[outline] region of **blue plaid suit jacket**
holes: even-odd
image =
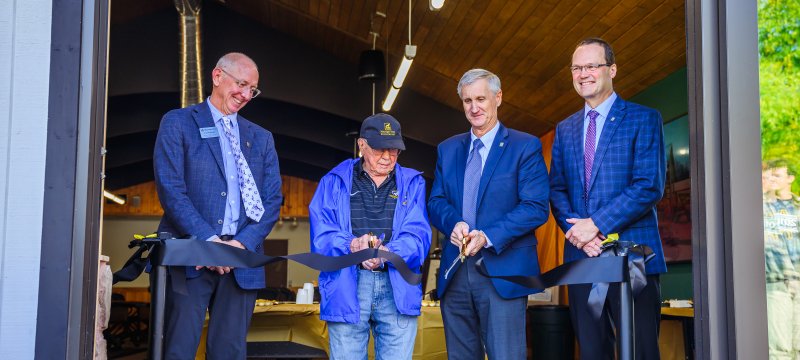
[[[167,231],[176,236],[195,236],[198,241],[203,241],[216,234],[220,234],[224,215],[227,188],[220,142],[223,137],[201,138],[200,128],[214,128],[213,118],[207,103],[203,103],[169,112],[162,118],[156,141],[154,153],[154,168],[157,191],[164,213],[158,231]],[[277,220],[282,197],[279,168],[272,133],[245,119],[240,115],[238,121],[242,151],[259,189],[265,211],[260,221],[256,222],[246,217],[243,205],[240,209],[240,216],[236,238],[250,251],[263,253],[263,242]],[[257,289],[265,287],[264,268],[235,268],[234,273],[238,284],[245,289]],[[192,267],[187,267],[187,277],[195,277],[200,274]]]
[[[655,206],[663,196],[666,173],[666,159],[664,146],[662,117],[658,111],[617,98],[612,107],[605,122],[596,151],[588,190],[588,209],[584,197],[583,122],[585,117],[584,109],[568,117],[557,125],[553,147],[550,174],[550,200],[553,214],[560,228],[566,232],[572,225],[565,221],[569,218],[591,218],[603,234],[618,233],[621,239],[651,246],[656,256],[646,266],[647,274],[653,274],[667,272],[659,233]],[[585,253],[565,241],[564,261],[568,262],[586,257]]]

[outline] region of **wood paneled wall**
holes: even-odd
[[[113,287],[111,292],[123,295],[125,300],[131,302],[141,302],[150,303],[150,293],[148,288],[144,287]]]
[[[148,182],[117,190],[111,192],[118,196],[123,196],[127,198],[127,202],[123,205],[116,204],[104,198],[105,203],[103,212],[104,216],[163,216],[163,210],[160,204],[156,191],[154,181]]]
[[[163,216],[163,210],[159,201],[154,181],[112,191],[115,195],[127,197],[127,204],[121,205],[107,201],[104,206],[104,216]],[[308,217],[308,206],[319,183],[295,177],[282,175],[282,190],[284,201],[280,211],[280,216],[306,218]]]
[[[305,218],[309,217],[308,208],[318,184],[318,183],[303,179],[289,176],[282,176],[282,192],[284,195],[284,201],[280,210],[281,216],[288,217],[299,217]]]

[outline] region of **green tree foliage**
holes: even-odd
[[[761,60],[781,64],[783,70],[800,69],[800,49],[797,44],[800,40],[800,0],[759,0],[758,12],[759,20],[759,51]]]
[[[762,158],[766,160],[780,158],[786,159],[794,165],[793,171],[800,171],[800,49],[797,45],[800,41],[800,0],[758,0],[760,95],[762,139]]]

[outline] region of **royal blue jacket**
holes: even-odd
[[[353,238],[350,213],[350,197],[354,165],[357,159],[350,159],[341,163],[322,178],[309,207],[312,252],[330,256],[338,256],[350,254],[349,246]],[[402,257],[412,271],[419,272],[429,250],[431,238],[431,228],[428,221],[425,200],[425,182],[419,171],[395,165],[395,173],[398,190],[398,199],[393,220],[392,238],[384,245],[392,252]],[[357,297],[357,266],[352,266],[332,272],[321,272],[319,276],[319,286],[321,297],[320,320],[337,322],[356,323],[360,320],[360,310]],[[389,276],[398,313],[415,316],[420,315],[422,295],[421,284],[411,285],[405,282],[393,265],[387,263]]]

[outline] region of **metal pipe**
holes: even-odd
[[[620,360],[633,360],[635,352],[635,325],[633,320],[634,308],[634,303],[630,281],[628,265],[628,249],[623,246],[617,255],[624,257],[623,268],[624,281],[620,283],[620,323],[618,327],[618,352]]]
[[[151,288],[151,307],[149,329],[149,354],[148,359],[153,360],[162,360],[164,356],[165,312],[166,296],[167,274],[167,267],[162,264],[163,255],[161,247],[164,239],[174,238],[171,234],[166,232],[160,232],[157,239],[145,239],[144,242],[151,242],[149,258],[152,268],[150,276],[151,280],[150,284]]]
[[[180,16],[179,22],[180,28],[180,75],[181,97],[181,108],[202,102],[203,100],[202,77],[201,38],[200,31],[201,27],[200,20],[200,14],[202,3],[200,0],[174,0],[175,6]]]
[[[164,352],[164,331],[165,309],[165,299],[167,275],[167,271],[166,267],[162,265],[152,267],[151,276],[155,278],[152,283],[152,303],[150,321],[149,359],[154,360],[162,360]],[[160,251],[158,246],[153,249],[157,255]]]

